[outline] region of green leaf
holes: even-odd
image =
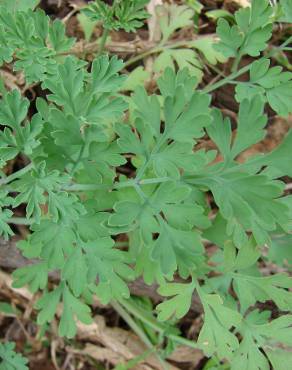
[[[193,283],[187,284],[174,283],[168,284],[169,283],[159,286],[158,293],[165,297],[175,296],[159,304],[156,308],[159,313],[158,316],[158,320],[163,321],[170,319],[174,315],[176,319],[182,318],[189,310],[191,303],[193,292],[195,288],[195,284]]]
[[[25,11],[18,10],[14,13],[7,7],[1,7],[0,18],[0,28],[6,35],[5,41],[2,48],[2,58],[10,60],[13,53],[15,57],[14,70],[24,72],[26,80],[29,84],[36,82],[43,81],[47,75],[54,76],[57,63],[56,51],[52,49],[49,41],[48,34],[53,35],[58,30],[64,31],[64,27],[60,21],[59,27],[55,27],[56,23],[51,24],[48,17],[43,10],[38,9],[34,12],[25,8]],[[59,43],[60,49],[67,43],[72,44],[73,41],[66,38],[63,31],[55,35],[56,39],[54,41]],[[21,5],[25,5],[27,3],[22,1]]]
[[[26,366],[28,362],[29,361],[20,354],[14,351],[15,347],[15,343],[13,342],[8,342],[4,344],[0,343],[0,369],[3,370],[29,370],[28,366]]]
[[[145,70],[142,66],[140,66],[131,71],[131,72],[127,77],[122,87],[123,92],[124,91],[133,91],[138,88],[137,87],[141,85],[143,86],[145,82],[146,81],[150,79],[150,72]]]
[[[148,18],[148,13],[143,9],[148,2],[148,0],[125,0],[122,2],[117,2],[111,7],[100,0],[95,0],[90,3],[89,6],[83,9],[84,14],[92,20],[96,21],[102,21],[105,28],[118,30],[123,29],[127,32],[135,32],[136,29],[142,27],[144,19]]]
[[[220,39],[219,43],[216,46],[216,50],[220,51],[227,57],[235,57],[247,54],[251,56],[258,56],[262,50],[264,50],[267,46],[267,42],[270,38],[272,33],[271,17],[273,13],[272,7],[270,5],[268,0],[252,0],[251,7],[240,8],[235,14],[236,24],[231,26],[228,21],[222,18],[219,19],[216,31]]]
[[[177,82],[173,81],[174,72],[167,69],[163,77],[159,81],[162,93],[167,95],[163,96],[164,106],[164,119],[165,123],[163,132],[160,133],[160,107],[158,98],[154,95],[148,98],[143,88],[138,89],[133,98],[137,108],[134,112],[136,132],[132,131],[130,126],[120,124],[116,126],[116,130],[120,137],[118,143],[124,153],[134,153],[142,163],[149,162],[148,166],[152,165],[157,176],[168,176],[172,178],[178,178],[180,174],[180,170],[191,171],[195,169],[197,165],[197,159],[193,152],[192,147],[194,140],[204,135],[203,128],[210,124],[210,119],[208,106],[210,101],[209,96],[195,92],[190,93],[189,88],[192,85],[183,85],[184,79],[187,75],[186,71],[178,75]],[[168,96],[168,90],[172,87],[173,82],[177,83],[177,87],[172,90],[172,96]]]
[[[224,157],[225,161],[229,161],[231,154],[231,140],[232,138],[231,123],[229,118],[223,118],[221,111],[217,109],[213,109],[212,114],[213,121],[211,125],[207,127],[206,131],[210,137],[216,144],[218,148]]]
[[[269,103],[273,109],[275,111],[280,115],[286,117],[287,117],[290,112],[291,114],[291,103],[290,105],[292,94],[291,95],[292,85],[292,81],[291,81],[284,83],[275,87],[274,88],[267,91],[267,99]]]
[[[20,268],[14,271],[13,276],[14,281],[13,284],[14,288],[19,288],[28,285],[30,289],[34,294],[39,289],[43,290],[47,286],[48,276],[48,267],[46,263],[39,263]]]
[[[79,13],[78,15],[77,13],[77,18],[85,37],[85,39],[88,43],[89,42],[96,26],[98,22],[97,21],[93,21],[89,18],[83,13]]]
[[[115,168],[126,163],[126,161],[122,155],[119,147],[116,142],[111,142],[99,143],[95,142],[90,145],[89,150],[89,155],[87,159],[83,161],[84,168],[85,174],[81,173],[83,176],[89,175],[91,179],[95,178],[97,183],[104,183],[109,181],[112,183],[116,175]]]
[[[14,235],[14,234],[8,223],[10,219],[13,214],[13,212],[7,209],[4,209],[0,208],[0,236],[3,236],[5,240],[8,240],[10,236]]]
[[[292,266],[292,247],[291,249],[292,241],[292,235],[288,234],[289,235],[278,235],[272,236],[272,240],[271,245],[268,252],[268,259],[274,263],[275,263],[280,266],[288,266],[290,269]]]
[[[4,27],[2,26],[0,26],[0,65],[1,67],[4,62],[9,63],[12,61],[13,57],[13,47],[10,46],[9,43],[4,34]]]
[[[47,97],[58,105],[64,105],[67,113],[76,114],[78,103],[82,102],[81,95],[83,91],[84,81],[84,70],[82,70],[78,60],[72,57],[67,57],[63,65],[58,65],[57,75],[55,79],[49,78],[45,80],[43,86],[48,89],[53,93]]]
[[[204,323],[199,335],[198,343],[206,355],[210,356],[213,354],[217,353],[220,358],[225,358],[230,359],[239,346],[238,338],[229,330],[233,327],[237,327],[240,325],[242,318],[239,313],[223,305],[223,302],[220,296],[216,294],[208,294],[204,293],[200,290],[199,294],[204,308],[204,315],[205,313]]]
[[[36,302],[35,307],[35,308],[41,311],[38,313],[37,322],[39,325],[43,325],[52,321],[54,317],[57,310],[57,307],[60,301],[62,293],[63,288],[63,284],[61,284],[53,290],[49,292],[45,292],[40,299]]]
[[[245,32],[245,36],[244,43],[241,49],[241,53],[246,53],[252,56],[256,56],[259,55],[259,52],[266,48],[266,42],[271,38],[272,25],[270,24],[273,11],[270,5],[268,0],[253,0],[250,8],[248,7],[240,10],[235,14],[235,18],[237,23],[242,31]]]
[[[268,350],[268,349],[265,351],[272,365],[275,370],[286,370],[286,365],[292,361],[292,356],[291,352],[286,351],[281,349],[272,349]]]
[[[2,124],[4,124],[17,132],[19,129],[20,131],[21,124],[27,115],[29,103],[28,99],[22,98],[20,93],[17,89],[4,95],[0,102],[0,120]]]
[[[9,10],[10,12],[21,11],[28,11],[29,9],[33,9],[39,4],[40,0],[0,0],[0,6],[2,6]]]
[[[260,169],[265,166],[267,168],[262,172],[270,178],[277,178],[281,177],[285,175],[291,176],[292,174],[290,162],[289,157],[290,150],[292,143],[292,130],[290,130],[283,140],[275,149],[263,156],[257,156],[251,159],[243,165],[246,170],[256,171]]]
[[[290,0],[280,0],[280,5],[282,9],[283,15],[280,19],[281,23],[282,22],[292,23],[292,1]],[[276,370],[278,370],[277,368]]]
[[[228,221],[227,228],[227,235],[232,236],[236,246],[239,247],[247,241],[247,237],[244,231],[251,230],[255,239],[259,245],[270,242],[269,232],[276,229],[277,224],[284,226],[287,225],[288,207],[277,199],[282,194],[283,188],[283,184],[279,182],[269,180],[269,178],[263,175],[251,175],[233,171],[229,173],[214,175],[199,181],[212,191],[215,201],[218,206],[223,217]]]
[[[67,115],[59,109],[51,109],[50,111],[49,122],[52,126],[53,130],[51,134],[54,139],[55,143],[59,146],[78,145],[78,146],[83,144],[83,140],[81,132],[82,130],[80,123],[78,119],[71,115]]]
[[[232,146],[232,152],[231,154],[233,158],[246,149],[256,143],[262,140],[265,135],[265,131],[264,128],[267,122],[267,117],[263,114],[264,106],[263,102],[260,97],[256,97],[250,101],[245,100],[241,103],[238,116],[238,122],[237,131],[236,135],[235,140]]]
[[[210,64],[215,65],[218,63],[223,63],[227,60],[223,53],[219,51],[214,49],[215,42],[213,38],[209,37],[203,37],[205,38],[195,40],[192,44],[194,48],[199,50]]]
[[[125,107],[124,101],[120,98],[114,98],[107,93],[119,89],[124,81],[124,77],[119,76],[117,72],[122,68],[123,64],[114,57],[110,59],[106,56],[99,57],[93,61],[90,76],[83,70],[84,63],[70,56],[66,58],[63,65],[59,65],[54,78],[51,77],[45,80],[43,87],[48,88],[52,93],[47,98],[60,106],[63,106],[66,114],[69,114],[80,120],[82,126],[86,127],[93,124],[101,126],[110,120],[120,117]]]
[[[115,56],[110,59],[106,54],[95,59],[92,65],[91,76],[92,74],[92,87],[94,91],[99,93],[104,92],[108,92],[112,93],[120,88],[125,80],[126,76],[119,74],[124,65],[122,61]]]
[[[196,77],[198,82],[200,82],[203,74],[201,70],[202,66],[195,51],[190,49],[181,49],[170,49],[162,51],[160,55],[156,59],[154,63],[154,71],[159,72],[164,71],[166,67],[170,68],[175,69],[175,65],[177,65],[179,69],[187,68],[190,74]]]
[[[0,153],[4,162],[13,159],[20,151],[29,156],[30,156],[35,148],[40,144],[39,140],[37,138],[43,127],[43,122],[39,114],[35,114],[32,118],[30,123],[26,122],[24,126],[22,123],[27,116],[29,102],[26,98],[22,98],[18,90],[13,90],[12,92],[5,94],[3,98],[0,102],[0,119],[1,123],[7,126],[4,130],[0,132]]]
[[[71,338],[75,336],[76,332],[76,320],[80,320],[83,324],[90,324],[92,321],[90,314],[90,308],[85,304],[78,299],[74,297],[67,286],[63,282],[56,288],[50,292],[46,292],[36,303],[35,307],[40,310],[37,321],[39,325],[43,325],[47,322],[51,322],[53,318],[56,313],[58,305],[62,298],[63,307],[61,315],[61,319],[59,325],[59,336],[65,336]]]
[[[68,51],[72,46],[74,42],[74,38],[67,38],[65,35],[65,27],[63,22],[58,19],[54,21],[49,29],[49,41],[54,51],[58,53]]]
[[[289,81],[292,77],[292,73],[288,72],[282,72],[283,68],[279,66],[274,67],[270,68],[270,60],[263,58],[259,60],[252,63],[250,71],[250,82],[258,84],[264,88],[267,89],[280,85],[281,83]]]
[[[165,43],[176,30],[182,28],[192,25],[193,20],[192,20],[194,13],[193,9],[187,6],[183,5],[179,6],[175,4],[170,5],[166,5],[157,7],[157,13],[159,18],[159,22],[162,33],[162,43]]]
[[[291,112],[290,101],[291,100],[292,72],[282,72],[283,68],[279,66],[269,68],[271,60],[263,58],[254,62],[253,61],[250,71],[250,82],[246,83],[239,83],[236,87],[236,98],[240,103],[245,97],[251,98],[257,94],[262,95],[262,99],[268,101],[273,110],[277,112],[279,115],[286,116]]]
[[[240,31],[239,27],[236,25],[230,26],[227,20],[220,18],[217,24],[216,32],[220,39],[220,43],[216,44],[215,50],[220,51],[227,57],[235,57],[239,48],[242,44],[243,40],[243,36]]]
[[[62,292],[63,298],[63,308],[58,332],[61,337],[65,336],[69,338],[73,338],[76,334],[77,329],[76,326],[76,319],[80,320],[83,324],[92,324],[92,319],[90,315],[91,311],[89,307],[78,299],[73,296],[65,284]]]
[[[279,274],[263,277],[250,276],[243,274],[234,275],[234,286],[235,290],[238,295],[242,311],[244,312],[251,306],[258,302],[264,302],[271,299],[282,311],[292,311],[292,293],[287,290],[292,287],[292,278],[291,278],[284,274]]]
[[[40,224],[32,226],[33,233],[30,239],[30,244],[37,246],[40,251],[39,256],[45,261],[46,261],[50,269],[55,269],[60,268],[63,266],[65,259],[65,255],[71,254],[73,250],[73,243],[76,242],[76,236],[73,230],[68,226],[61,223],[55,223],[49,220],[42,220]],[[40,249],[39,245],[43,246]]]
[[[203,213],[203,209],[194,202],[192,206],[183,203],[189,195],[189,188],[185,186],[177,186],[173,183],[163,183],[145,202],[121,201],[116,203],[114,207],[115,213],[109,217],[109,225],[117,227],[125,227],[129,230],[134,230],[140,227],[140,233],[143,241],[148,245],[152,240],[152,233],[160,233],[153,244],[153,249],[151,253],[152,259],[159,262],[162,271],[165,275],[172,274],[176,269],[178,264],[181,275],[186,275],[202,261],[202,246],[198,232],[190,229],[195,225],[204,227],[208,225],[208,221]],[[166,221],[161,216],[162,211]]]
[[[285,315],[270,322],[267,322],[267,317],[269,317],[269,312],[265,311],[259,314],[257,310],[251,312],[247,317],[239,331],[243,337],[239,347],[231,363],[231,368],[235,370],[248,370],[252,369],[259,370],[269,370],[270,366],[267,357],[263,354],[266,354],[271,360],[272,364],[277,364],[274,368],[279,370],[277,362],[280,350],[275,348],[284,345],[291,346],[291,337],[290,333],[292,315]],[[290,352],[286,352],[289,359],[288,353]]]
[[[88,268],[88,281],[94,284],[98,276],[98,285],[92,287],[93,290],[102,302],[106,304],[112,299],[128,298],[130,294],[125,280],[132,280],[134,276],[133,272],[127,264],[127,253],[113,247],[115,242],[109,237],[104,237],[90,242],[84,243],[83,248]]]
[[[75,248],[75,251],[71,253],[69,257],[66,261],[62,270],[62,278],[67,281],[68,284],[74,295],[74,296],[78,297],[83,291],[87,283],[87,273],[88,269],[84,254],[82,252],[81,248]]]
[[[31,215],[35,220],[35,222],[39,223],[42,215],[42,206],[48,202],[49,207],[49,211],[52,215],[54,220],[57,221],[68,214],[66,208],[71,206],[76,200],[75,196],[60,192],[59,194],[55,194],[55,191],[60,190],[61,185],[67,182],[69,178],[61,177],[58,171],[46,172],[45,167],[45,162],[42,162],[37,168],[27,173],[18,180],[13,183],[13,189],[19,193],[14,200],[13,206],[16,207],[23,203],[27,203],[26,210],[26,217],[30,219]],[[82,213],[82,206],[78,205],[76,209],[77,213]],[[48,200],[45,194],[48,193]],[[73,215],[73,211],[67,210],[70,211]]]
[[[12,304],[5,302],[1,302],[0,300],[0,313],[4,314],[4,316],[11,317],[16,317],[20,315],[21,315],[22,312],[18,309]]]
[[[181,276],[184,277],[188,276],[191,272],[196,270],[203,261],[203,246],[198,233],[194,231],[188,231],[177,229],[168,225],[167,223],[161,220],[160,223],[160,233],[154,244],[152,254],[153,259],[159,262],[163,273],[166,275],[174,273],[178,268]]]

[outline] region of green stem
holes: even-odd
[[[155,46],[157,47],[154,47],[130,59],[126,62],[124,63],[124,67],[126,68],[138,61],[145,58],[146,57],[152,55],[152,54],[160,52],[164,50],[164,47],[159,46]]]
[[[190,47],[194,40],[188,40],[190,41],[185,40],[187,41],[182,41],[170,44],[165,44],[161,43],[157,45],[130,59],[126,62],[125,62],[124,66],[125,68],[146,57],[152,55],[152,54],[161,52],[168,49],[175,49],[183,46],[187,47],[189,46]]]
[[[136,183],[138,184],[141,180],[146,170],[151,162],[153,155],[155,155],[156,154],[167,139],[168,138],[167,133],[165,130],[163,134],[160,138],[152,150],[152,151],[149,156],[149,157],[145,162],[139,169],[137,172],[136,177]]]
[[[156,321],[153,319],[148,317],[138,308],[137,308],[135,304],[131,303],[130,299],[126,300],[121,300],[119,301],[124,308],[133,315],[157,332],[163,335],[165,335],[165,328]],[[195,342],[181,337],[170,333],[169,332],[166,336],[171,340],[182,345],[183,345],[196,349],[200,348],[199,347]]]
[[[289,38],[282,43],[279,47],[279,49],[283,50],[283,48],[284,50],[286,46],[291,42],[292,42],[292,36],[289,37]]]
[[[30,164],[16,172],[4,178],[0,179],[0,185],[4,185],[7,184],[12,181],[22,176],[26,173],[30,171],[33,167],[33,163],[30,163]]]
[[[230,74],[230,75],[214,84],[210,86],[203,89],[202,88],[202,92],[207,93],[209,93],[227,84],[235,82],[233,80],[238,77],[250,70],[251,66],[251,64],[250,64],[246,66],[237,71]]]
[[[93,191],[101,189],[110,190],[112,187],[110,185],[102,184],[80,184],[76,183],[78,184],[74,184],[62,187],[62,190],[67,191],[78,192],[89,191]]]
[[[24,217],[11,217],[8,221],[9,224],[20,225],[31,225],[35,222],[34,219],[28,219]]]
[[[115,242],[115,247],[121,248],[124,247],[128,247],[129,246],[129,242],[117,242],[119,241]]]
[[[169,181],[171,181],[171,178],[167,177],[164,177],[160,178],[153,178],[141,180],[132,179],[126,180],[128,181],[117,182],[112,185],[102,184],[74,184],[62,187],[63,190],[68,191],[78,192],[87,191],[92,191],[101,189],[108,190],[118,189],[122,188],[131,187],[135,187],[139,185],[157,184]]]
[[[73,176],[74,173],[83,156],[86,146],[86,145],[85,141],[82,145],[82,146],[79,153],[78,157],[73,166],[71,171],[70,172],[71,175]]]
[[[238,54],[234,60],[233,64],[232,65],[231,70],[232,72],[236,72],[238,69],[239,64],[241,60],[242,55],[240,54],[242,53],[238,53]]]
[[[101,55],[103,53],[105,46],[107,38],[109,34],[109,29],[105,28],[103,31],[103,32],[100,42],[98,55]]]
[[[62,189],[66,191],[80,192],[85,191],[92,191],[102,189],[106,190],[110,190],[128,187],[132,187],[136,184],[135,180],[129,179],[131,180],[121,182],[117,182],[112,185],[102,184],[73,184],[68,186],[64,186]]]
[[[148,348],[154,351],[156,349],[155,348],[143,330],[128,313],[118,302],[112,300],[111,304],[112,306],[115,310],[124,320],[134,332],[138,335]],[[155,354],[163,366],[163,369],[168,369],[167,365],[165,362],[158,353],[156,350]]]
[[[153,347],[153,345],[145,333],[141,328],[133,319],[123,307],[117,302],[112,300],[111,305],[115,310],[124,320],[131,328],[143,341],[147,346],[149,348]]]
[[[138,185],[155,184],[160,183],[167,182],[171,180],[171,178],[167,177],[163,177],[161,178],[155,178],[140,180],[138,183]]]

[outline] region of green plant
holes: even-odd
[[[109,31],[122,29],[128,32],[134,32],[135,30],[143,25],[143,21],[148,17],[148,13],[144,9],[145,6],[150,0],[114,0],[112,7],[100,0],[94,0],[88,6],[83,9],[83,13],[93,21],[101,21],[104,29],[100,44],[100,53],[102,53]]]
[[[12,342],[8,342],[3,344],[0,343],[0,369],[3,370],[28,370],[28,368],[26,365],[28,361],[26,358],[22,357],[22,355],[14,351],[15,345],[16,344]]]
[[[86,324],[91,322],[90,302],[94,294],[104,303],[118,302],[132,315],[172,341],[203,349],[206,355],[228,361],[232,369],[267,370],[270,362],[278,370],[283,357],[287,364],[291,355],[285,348],[292,345],[291,331],[292,319],[292,278],[283,273],[267,276],[263,275],[259,266],[264,254],[264,247],[272,244],[273,237],[291,235],[292,197],[284,194],[283,176],[292,176],[291,159],[292,132],[270,153],[251,157],[243,162],[237,160],[241,153],[264,138],[267,118],[264,112],[267,103],[280,115],[291,113],[291,74],[269,64],[268,54],[238,70],[241,58],[246,55],[258,56],[267,47],[275,17],[268,1],[253,0],[250,8],[239,10],[232,25],[223,19],[218,22],[217,33],[220,39],[217,47],[228,57],[234,58],[233,73],[201,89],[195,89],[197,78],[186,68],[178,70],[167,68],[157,82],[157,93],[149,96],[144,88],[139,87],[127,102],[119,92],[126,79],[120,72],[125,65],[114,56],[100,55],[91,64],[72,56],[65,56],[72,44],[59,21],[50,22],[41,11],[17,11],[13,16],[1,7],[0,28],[7,30],[5,38],[1,32],[1,56],[4,61],[14,61],[14,68],[23,70],[28,81],[40,81],[47,98],[37,98],[35,115],[28,115],[29,101],[16,90],[8,92],[3,89],[0,105],[0,123],[6,127],[0,134],[1,167],[21,153],[28,165],[6,177],[3,172],[0,179],[0,233],[7,238],[13,233],[9,225],[15,223],[29,224],[31,232],[27,239],[17,244],[24,256],[37,262],[14,271],[14,287],[28,285],[32,291],[43,290],[42,296],[36,304],[39,325],[49,323],[54,317],[61,302],[59,335],[73,337],[76,332],[76,319]],[[204,323],[196,344],[170,332],[158,320],[179,319],[188,312],[195,291],[200,298],[204,311]],[[157,306],[158,321],[131,302],[128,282],[141,276],[147,284],[158,283],[160,295],[167,298]],[[236,133],[232,134],[231,123],[220,110],[211,106],[211,92],[227,84],[235,84],[239,105]],[[270,311],[259,311],[257,303],[272,300],[279,317],[271,319]],[[198,149],[198,141],[207,134],[211,138],[218,150]],[[48,287],[48,276],[51,271],[60,271],[60,283],[53,288]],[[219,247],[210,262],[203,240],[214,242]],[[22,204],[26,204],[26,219],[14,218],[12,210]],[[209,217],[211,209],[207,195],[210,191],[218,210],[214,219]],[[117,239],[120,234],[127,234],[128,248],[120,248]],[[167,40],[174,27],[167,25],[162,40]],[[248,71],[251,79],[244,83],[236,79]],[[130,178],[123,174],[128,164],[134,169]],[[109,21],[122,23],[121,18],[109,14]],[[23,20],[27,15],[31,21],[29,30]],[[31,71],[30,64],[36,59],[36,68]],[[186,282],[173,282],[177,275]],[[141,1],[137,14],[143,14]],[[46,27],[38,27],[40,21]]]
[[[207,35],[205,37],[194,39],[173,40],[178,30],[190,28],[193,24],[194,10],[190,5],[164,4],[156,7],[156,13],[159,21],[157,27],[161,34],[161,37],[157,44],[144,52],[128,60],[125,65],[129,66],[149,55],[156,55],[153,65],[153,72],[159,76],[167,67],[174,68],[177,66],[180,69],[187,68],[189,72],[192,76],[196,77],[197,83],[201,82],[203,75],[204,66],[207,65],[211,68],[216,68],[215,65],[220,62],[224,62],[228,59],[219,51],[214,49],[215,38]],[[139,70],[141,66],[136,69]]]

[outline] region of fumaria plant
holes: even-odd
[[[217,25],[217,40],[213,51],[234,62],[230,74],[207,86],[198,85],[197,77],[186,67],[175,71],[176,64],[165,69],[157,81],[157,93],[150,95],[140,85],[130,97],[125,98],[120,92],[126,79],[123,61],[103,53],[89,63],[69,54],[75,41],[65,35],[64,25],[60,20],[51,21],[41,9],[0,7],[0,62],[13,64],[14,71],[23,71],[27,84],[39,83],[43,92],[32,105],[17,89],[8,91],[1,85],[0,122],[4,129],[0,133],[0,234],[6,239],[13,235],[11,224],[29,224],[29,237],[17,244],[20,250],[32,263],[14,272],[14,287],[29,286],[32,292],[43,292],[35,306],[39,311],[37,321],[39,325],[49,324],[59,311],[59,335],[71,338],[76,334],[76,319],[88,325],[92,321],[90,303],[94,295],[103,303],[111,302],[143,321],[150,320],[130,297],[128,282],[142,276],[146,284],[158,284],[158,291],[165,299],[157,307],[157,321],[152,326],[175,342],[193,343],[163,330],[163,321],[181,318],[189,311],[193,295],[197,293],[204,311],[203,325],[194,347],[201,348],[207,356],[215,356],[229,363],[232,370],[252,370],[283,369],[283,364],[291,363],[292,329],[292,279],[285,273],[264,275],[259,267],[277,238],[290,238],[292,227],[292,197],[285,192],[284,176],[292,176],[292,130],[273,151],[238,161],[240,154],[266,137],[267,111],[269,106],[277,116],[286,116],[292,112],[292,75],[270,61],[275,49],[268,46],[278,16],[268,0],[252,0],[251,6],[237,10],[233,24],[220,18]],[[83,12],[94,20],[103,19],[105,30],[119,28],[132,31],[139,27],[147,15],[143,9],[147,1],[117,1],[114,9],[97,0]],[[235,98],[239,104],[236,129],[232,131],[230,119],[212,105],[212,92],[227,84],[235,84]],[[21,154],[24,166],[9,176],[5,176],[5,166]],[[198,144],[204,136],[214,141],[214,150],[200,149]],[[14,209],[25,204],[26,219],[14,217]],[[48,285],[48,275],[59,271],[60,281],[55,285]],[[261,308],[259,302],[272,301],[276,314]],[[206,252],[206,240],[219,247],[214,255]],[[288,39],[276,50],[291,50]],[[161,45],[165,43],[169,35],[166,22]],[[250,64],[241,67],[241,58],[249,55]],[[120,245],[118,236],[122,235],[126,245]]]

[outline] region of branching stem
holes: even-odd
[[[28,172],[33,168],[33,163],[30,163],[30,164],[8,176],[1,179],[0,180],[0,186],[3,185],[7,184],[12,181],[22,176]]]
[[[249,71],[251,67],[251,64],[250,64],[246,66],[237,71],[232,73],[228,76],[223,79],[220,80],[216,83],[203,89],[202,92],[207,93],[209,93],[227,84],[232,83],[233,83],[236,78]]]
[[[125,300],[124,298],[124,300],[120,300],[119,303],[129,312],[134,316],[143,322],[154,330],[162,335],[165,335],[165,327],[161,324],[152,318],[148,315],[144,314],[142,310],[138,308],[135,304],[132,303],[130,299]],[[167,336],[169,339],[175,342],[195,349],[199,349],[199,347],[196,342],[186,339],[174,334],[168,333]]]
[[[168,366],[166,363],[160,355],[143,330],[135,321],[131,316],[124,308],[124,307],[117,302],[112,300],[111,304],[112,306],[115,310],[125,321],[129,326],[141,339],[150,350],[151,348],[151,352],[155,352],[154,353],[162,365],[164,370],[168,370]]]

